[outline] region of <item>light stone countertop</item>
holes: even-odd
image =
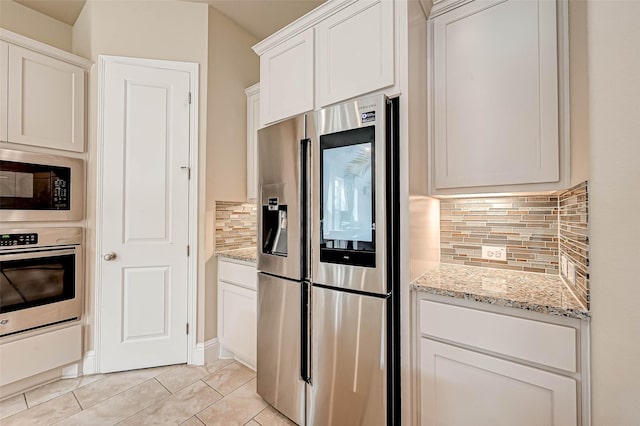
[[[226,258],[248,262],[253,263],[257,263],[257,251],[256,247],[251,247],[249,248],[245,248],[229,250],[216,252],[217,256]]]
[[[411,283],[411,289],[416,291],[474,301],[500,306],[522,309],[530,311],[586,320],[590,320],[590,313],[573,295],[559,276],[539,273],[525,272],[441,263],[418,278]]]

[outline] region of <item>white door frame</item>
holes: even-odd
[[[98,60],[97,150],[96,159],[97,166],[96,187],[96,207],[95,264],[93,312],[94,316],[93,333],[94,350],[95,358],[88,370],[93,368],[93,372],[99,372],[101,353],[101,321],[102,261],[101,252],[102,240],[103,174],[104,125],[105,67],[108,63],[117,63],[129,65],[147,66],[187,72],[190,76],[190,91],[191,95],[190,116],[189,156],[191,177],[189,181],[189,198],[188,215],[189,219],[188,234],[188,243],[190,247],[190,254],[188,258],[187,297],[187,318],[190,328],[187,338],[187,364],[202,364],[203,360],[196,356],[197,326],[197,317],[198,225],[198,114],[199,63],[146,59],[104,55],[99,55]]]

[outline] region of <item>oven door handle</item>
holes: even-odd
[[[33,251],[15,252],[8,254],[0,254],[0,260],[5,261],[19,260],[30,259],[36,259],[57,256],[68,255],[72,255],[76,254],[76,250],[73,248],[69,248],[65,249],[59,249],[39,250]]]

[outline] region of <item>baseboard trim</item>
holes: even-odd
[[[213,362],[219,358],[220,348],[220,344],[217,338],[214,338],[204,342],[197,343],[194,351],[191,363],[195,365],[203,365],[207,363]]]
[[[82,375],[89,375],[98,373],[96,355],[94,350],[85,352],[82,362]]]

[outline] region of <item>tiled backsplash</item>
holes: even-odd
[[[589,304],[589,275],[588,270],[589,260],[588,217],[588,182],[584,182],[559,195],[559,251],[561,256],[566,256],[568,260],[575,265],[575,285],[567,280],[569,286],[581,302],[588,308]]]
[[[441,262],[462,264],[474,266],[546,273],[556,275],[560,273],[561,255],[575,265],[576,274],[575,285],[567,280],[568,285],[585,307],[589,308],[589,285],[588,260],[589,252],[588,229],[588,182],[584,182],[558,195],[444,199],[440,200],[440,246]],[[507,261],[482,260],[482,246],[507,247]]]
[[[256,230],[257,217],[256,204],[248,203],[226,202],[216,201],[216,251],[222,251],[242,248],[255,247],[257,239]]]
[[[455,263],[476,266],[555,274],[559,273],[558,238],[558,196],[519,196],[517,197],[447,199],[441,199],[441,262],[446,263]],[[507,247],[507,261],[483,260],[481,256],[483,246]]]

